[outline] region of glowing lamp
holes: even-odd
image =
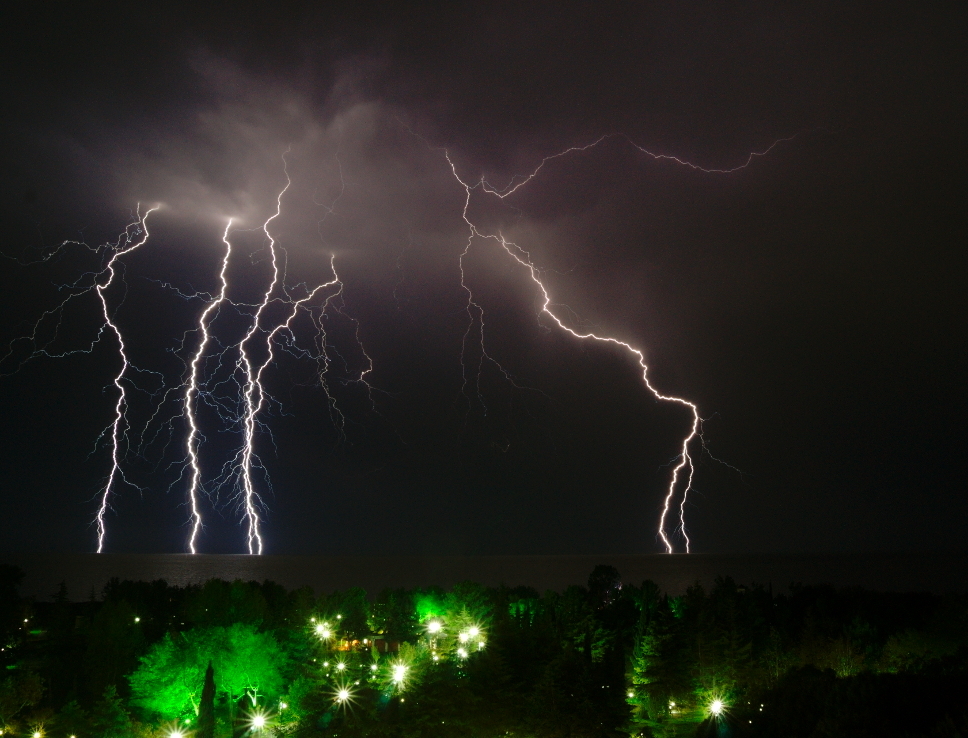
[[[183,734],[181,731],[175,730],[168,734],[168,738],[184,738]]]
[[[457,651],[458,656],[463,659],[463,658],[467,658],[468,654],[467,651],[463,648],[458,648]]]
[[[252,728],[258,730],[264,728],[266,723],[266,719],[264,715],[256,714],[251,718],[251,724]]]
[[[471,627],[468,631],[468,635],[471,637],[477,637],[480,633],[480,632],[479,628],[475,627]]]
[[[433,620],[428,623],[427,628],[428,632],[432,634],[438,634],[442,629],[442,625],[439,621]]]
[[[341,703],[345,703],[349,698],[350,694],[347,689],[340,689],[337,693],[337,698],[336,696],[337,701]]]
[[[346,666],[346,664],[342,662],[340,662],[336,664],[336,668],[341,671],[345,670]]]
[[[403,682],[405,678],[407,670],[407,666],[403,664],[397,664],[393,666],[392,673],[392,679],[394,683],[399,684]]]
[[[710,711],[712,715],[718,716],[722,714],[724,707],[723,701],[716,699],[710,705]]]

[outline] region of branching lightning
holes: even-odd
[[[202,521],[198,498],[202,484],[201,471],[198,451],[201,435],[196,416],[195,402],[199,392],[199,367],[210,341],[209,326],[226,298],[227,284],[226,274],[232,249],[228,236],[233,221],[229,218],[222,238],[226,248],[220,272],[221,289],[217,297],[209,302],[198,321],[202,337],[197,350],[190,364],[190,370],[183,402],[183,412],[190,430],[186,439],[186,452],[189,460],[190,474],[189,488],[187,496],[191,514],[190,520],[191,532],[188,542],[189,553],[196,554],[196,541],[202,526]]]
[[[101,494],[101,501],[96,517],[98,537],[98,553],[103,552],[106,532],[105,517],[115,485],[118,479],[130,485],[120,466],[119,449],[127,404],[127,393],[123,381],[130,366],[122,333],[112,318],[105,293],[116,277],[115,266],[118,258],[131,252],[143,245],[149,237],[146,225],[147,218],[157,207],[148,210],[143,217],[139,217],[138,225],[134,232],[134,237],[141,236],[140,240],[132,242],[131,225],[126,230],[126,242],[124,246],[115,250],[101,274],[107,275],[107,279],[95,288],[101,304],[105,321],[104,326],[114,333],[119,345],[119,354],[122,360],[122,367],[112,382],[118,390],[118,398],[115,408],[115,417],[110,427],[111,439],[111,470]]]
[[[263,382],[266,370],[274,363],[276,345],[298,357],[315,359],[320,365],[319,381],[340,434],[345,419],[328,387],[326,378],[331,361],[324,320],[330,307],[354,324],[354,336],[367,364],[352,381],[365,385],[369,393],[373,389],[365,379],[374,365],[360,342],[358,322],[347,316],[335,301],[343,293],[343,285],[335,268],[335,256],[330,254],[331,279],[311,289],[304,286],[305,295],[295,299],[286,287],[282,251],[270,229],[270,224],[281,215],[283,197],[291,185],[284,155],[282,164],[288,181],[277,195],[275,212],[260,226],[266,240],[272,274],[260,301],[254,305],[242,305],[226,299],[227,282],[225,275],[232,249],[229,237],[232,221],[227,224],[223,237],[226,249],[221,272],[221,291],[216,299],[209,302],[199,319],[199,331],[203,337],[190,366],[189,377],[185,388],[184,413],[189,426],[189,437],[186,443],[190,473],[189,503],[192,511],[192,531],[188,548],[193,554],[201,523],[198,507],[198,493],[203,490],[197,450],[200,437],[193,408],[199,393],[199,366],[209,342],[209,327],[218,307],[226,303],[236,308],[254,308],[249,328],[237,343],[223,348],[219,353],[219,359],[229,352],[238,351],[233,369],[242,378],[237,384],[240,397],[239,412],[232,418],[221,407],[219,414],[230,425],[239,427],[242,439],[239,449],[223,466],[214,487],[234,487],[245,525],[247,549],[250,554],[262,554],[264,549],[261,511],[265,504],[256,479],[257,470],[265,471],[256,449],[257,436],[265,427],[260,418],[270,398]],[[321,303],[318,316],[314,320],[318,333],[315,351],[296,348],[292,325],[301,310],[309,310],[315,297],[330,288],[334,288]],[[276,306],[285,307],[285,315],[273,323],[267,313]],[[327,209],[327,215],[333,214],[334,202]],[[265,484],[272,489],[266,475]]]
[[[14,368],[0,373],[4,377],[35,358],[90,353],[103,336],[113,333],[122,365],[111,381],[117,393],[111,421],[98,438],[109,440],[111,466],[97,497],[97,552],[106,550],[107,516],[120,484],[142,489],[124,474],[126,453],[141,453],[148,427],[158,422],[157,439],[165,426],[172,433],[184,427],[183,458],[177,463],[181,473],[172,485],[184,483],[189,529],[187,550],[196,554],[204,528],[202,509],[205,496],[216,506],[224,489],[231,491],[224,499],[235,504],[244,524],[248,554],[263,554],[265,494],[273,489],[256,447],[262,435],[272,438],[263,416],[270,406],[280,407],[268,392],[264,379],[281,352],[317,362],[319,383],[340,441],[344,440],[346,418],[330,383],[330,373],[342,364],[341,382],[365,386],[371,411],[377,411],[369,376],[375,365],[361,342],[360,322],[345,312],[344,285],[337,271],[335,253],[329,255],[330,279],[314,287],[304,283],[286,286],[287,253],[273,233],[273,223],[282,216],[283,200],[292,184],[285,151],[282,160],[286,183],[277,194],[274,212],[260,225],[272,274],[254,302],[236,301],[230,295],[229,268],[236,256],[231,240],[234,218],[225,223],[218,293],[187,294],[167,283],[158,283],[185,300],[203,300],[201,312],[174,352],[185,359],[181,377],[162,396],[142,433],[141,447],[128,440],[132,374],[145,372],[134,365],[116,316],[120,302],[108,298],[115,281],[124,284],[121,259],[148,242],[147,218],[158,206],[138,214],[116,241],[94,249],[79,241],[66,241],[39,260],[46,261],[70,246],[85,246],[98,256],[101,265],[61,289],[68,293],[57,306],[42,313],[28,334],[12,341],[0,363]],[[789,138],[780,139],[764,150],[750,153],[744,163],[732,168],[714,169],[701,167],[672,155],[652,153],[622,134],[608,134],[586,145],[572,147],[543,158],[529,174],[514,176],[503,189],[492,185],[482,176],[476,183],[461,176],[449,151],[441,150],[454,179],[464,191],[462,218],[468,235],[457,260],[467,323],[461,342],[462,395],[470,408],[479,407],[488,415],[480,380],[485,362],[495,367],[514,387],[525,390],[485,347],[485,309],[468,284],[467,262],[477,239],[497,247],[528,273],[539,296],[537,313],[541,322],[558,327],[576,339],[619,347],[636,360],[644,387],[658,400],[683,407],[689,420],[688,430],[679,443],[658,519],[658,536],[667,552],[674,553],[676,536],[680,534],[687,554],[692,546],[685,525],[686,508],[696,472],[694,446],[704,447],[701,418],[695,402],[659,391],[652,383],[643,350],[618,338],[587,329],[567,306],[553,301],[550,290],[530,252],[497,230],[490,231],[478,225],[471,216],[472,197],[494,197],[504,201],[538,176],[552,160],[585,152],[612,138],[621,138],[641,154],[707,174],[729,174],[745,168]],[[95,338],[85,347],[56,350],[66,308],[77,298],[93,293],[97,296],[102,318]],[[207,406],[223,428],[241,439],[213,479],[205,480],[202,458],[207,418],[201,406]],[[332,345],[328,333],[330,320],[344,321],[364,363],[358,367]],[[296,319],[307,314],[317,334],[311,346],[296,344]],[[330,205],[312,201],[326,212],[316,225],[323,242],[321,224],[334,213],[346,187],[338,155],[340,190]],[[222,315],[247,326],[228,341],[221,332]],[[169,397],[177,397],[178,408],[164,424],[160,419]],[[198,335],[198,344],[188,351],[188,335]]]
[[[484,350],[484,312],[465,281],[464,262],[477,238],[497,244],[516,262],[527,269],[541,296],[539,315],[545,315],[557,326],[576,338],[620,346],[634,357],[641,370],[643,384],[657,400],[678,404],[687,409],[690,418],[689,431],[682,439],[662,505],[658,523],[658,535],[668,554],[675,551],[671,538],[677,532],[682,536],[686,553],[690,552],[691,542],[685,526],[685,513],[688,496],[694,487],[695,463],[690,449],[698,437],[702,444],[701,419],[697,406],[685,398],[662,393],[651,384],[643,351],[622,340],[590,331],[575,330],[567,324],[554,308],[569,309],[552,302],[550,294],[528,252],[499,233],[485,233],[470,219],[469,212],[473,192],[478,191],[504,200],[533,180],[548,162],[568,155],[587,151],[616,136],[621,137],[637,150],[658,161],[669,161],[706,174],[729,174],[746,168],[757,158],[766,155],[779,144],[794,137],[778,139],[763,151],[750,153],[744,163],[732,168],[705,168],[671,155],[653,153],[621,134],[607,134],[586,145],[571,147],[545,158],[526,176],[515,175],[505,188],[495,188],[483,178],[472,184],[462,179],[448,151],[442,150],[453,176],[466,192],[462,215],[468,229],[468,239],[459,257],[460,284],[467,294],[468,329],[465,333],[463,349],[476,324],[480,337],[481,362],[485,358],[494,361]],[[678,524],[674,532],[669,530],[669,515],[681,485]],[[466,368],[464,372],[464,387],[468,382]]]
[[[97,552],[103,552],[106,535],[106,515],[111,506],[111,500],[119,483],[141,490],[139,486],[127,479],[122,468],[122,447],[127,441],[129,426],[127,418],[129,376],[131,372],[142,372],[130,361],[122,332],[113,316],[114,312],[109,304],[107,293],[116,280],[121,281],[118,271],[119,259],[144,245],[148,239],[147,218],[158,206],[148,209],[142,216],[139,204],[135,221],[128,225],[115,243],[93,248],[79,241],[64,241],[39,261],[47,261],[57,254],[72,246],[85,246],[96,254],[105,253],[107,259],[97,271],[86,273],[65,288],[71,293],[55,307],[44,312],[34,324],[29,336],[12,341],[6,355],[0,359],[1,365],[14,355],[16,343],[25,340],[31,347],[31,351],[3,376],[14,373],[28,362],[39,357],[60,358],[82,353],[90,354],[107,332],[113,334],[117,341],[121,367],[112,382],[118,393],[112,420],[98,437],[98,441],[105,437],[110,439],[111,466],[105,482],[98,495],[99,501],[94,521],[97,532]],[[97,297],[103,319],[94,339],[87,347],[56,352],[50,349],[57,339],[67,305],[76,299],[93,292]],[[40,336],[49,319],[54,323],[51,335],[45,339]]]

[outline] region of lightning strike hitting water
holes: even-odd
[[[122,332],[115,321],[108,302],[107,291],[119,277],[116,267],[119,259],[141,247],[148,240],[147,217],[160,206],[151,207],[142,216],[139,204],[136,214],[136,220],[128,225],[115,243],[93,248],[79,241],[65,241],[38,261],[45,262],[72,246],[84,246],[96,254],[105,253],[108,259],[95,271],[85,273],[71,284],[61,288],[72,292],[55,307],[44,312],[34,324],[30,335],[12,341],[5,356],[0,359],[1,365],[14,355],[16,344],[25,340],[31,347],[30,352],[18,362],[12,371],[4,372],[1,376],[13,374],[30,361],[38,357],[62,358],[77,354],[91,354],[106,332],[113,333],[118,343],[118,352],[121,359],[121,368],[112,381],[118,392],[113,421],[98,435],[98,442],[106,436],[110,436],[111,468],[103,487],[98,494],[99,502],[94,521],[97,532],[97,552],[103,552],[106,533],[106,515],[111,505],[111,499],[119,482],[140,490],[140,487],[127,479],[121,467],[122,459],[121,447],[127,440],[128,423],[127,418],[128,402],[127,385],[131,371],[143,372],[130,362]],[[96,294],[103,319],[95,337],[87,347],[55,351],[51,348],[57,341],[66,309],[71,302],[92,292]],[[47,338],[43,337],[44,328],[50,319],[53,323],[52,333]]]
[[[272,267],[272,279],[253,317],[252,326],[239,345],[240,355],[246,381],[244,396],[245,410],[243,426],[242,476],[244,496],[244,510],[247,523],[247,541],[249,553],[262,553],[263,543],[260,531],[261,520],[258,509],[260,500],[252,480],[252,467],[255,460],[254,446],[257,414],[261,411],[265,399],[265,395],[261,381],[262,372],[272,359],[271,338],[267,339],[268,358],[257,370],[253,371],[253,361],[246,347],[260,327],[260,320],[279,279],[279,267],[275,240],[269,231],[269,224],[281,214],[281,198],[292,184],[287,172],[287,183],[277,197],[276,212],[263,223],[263,230],[267,238]]]
[[[280,216],[283,198],[291,184],[284,156],[283,164],[287,182],[276,198],[276,211],[263,223],[262,230],[267,239],[272,269],[272,278],[252,318],[251,326],[237,346],[239,353],[237,365],[244,378],[242,415],[239,422],[242,427],[243,441],[240,451],[228,464],[222,479],[238,478],[241,485],[241,504],[246,525],[247,547],[250,554],[262,554],[264,546],[261,530],[262,520],[259,509],[265,506],[254,479],[254,470],[263,468],[255,449],[257,431],[261,426],[259,418],[269,397],[262,381],[266,370],[275,360],[274,346],[281,334],[288,334],[289,344],[282,346],[298,356],[310,356],[321,364],[320,383],[327,400],[327,404],[341,434],[344,417],[328,387],[326,377],[331,362],[324,321],[327,311],[342,294],[343,286],[335,267],[335,255],[329,256],[332,279],[306,291],[303,297],[294,300],[288,293],[280,266],[279,247],[269,228],[271,222]],[[319,319],[314,321],[318,331],[318,354],[296,350],[291,326],[295,318],[321,291],[334,287],[335,291],[326,297],[321,306]],[[336,311],[353,322],[355,339],[368,365],[351,381],[365,385],[369,392],[373,389],[365,377],[373,368],[372,360],[362,347],[359,335],[359,323],[348,316],[337,306]],[[263,315],[274,302],[290,307],[287,316],[272,327],[263,324]],[[264,356],[261,362],[253,358],[252,345],[260,332],[264,334]],[[327,208],[327,216],[333,213],[335,201]],[[272,297],[281,286],[282,296]],[[228,226],[225,239],[228,245]]]
[[[209,302],[199,319],[199,328],[202,338],[190,365],[190,371],[183,402],[184,415],[189,426],[189,432],[186,442],[186,452],[188,456],[190,468],[190,478],[187,496],[191,514],[190,520],[191,532],[188,543],[189,553],[196,554],[195,544],[202,525],[202,520],[197,499],[201,489],[201,471],[198,453],[198,448],[201,436],[196,417],[195,404],[199,389],[199,365],[204,356],[210,340],[209,327],[214,317],[225,300],[227,287],[226,274],[232,249],[228,236],[233,220],[229,218],[222,239],[226,246],[225,255],[223,259],[220,274],[221,289],[217,297]]]
[[[505,188],[495,188],[483,178],[471,185],[459,176],[455,165],[446,149],[443,154],[455,179],[466,190],[462,216],[468,228],[468,240],[459,258],[460,284],[467,293],[467,312],[469,321],[463,344],[465,349],[468,337],[476,324],[480,335],[481,362],[485,358],[493,361],[484,350],[484,332],[483,309],[475,300],[465,280],[464,261],[471,249],[475,237],[496,243],[516,262],[527,269],[542,298],[539,313],[547,316],[561,329],[578,339],[589,340],[620,346],[635,358],[641,370],[643,384],[657,400],[679,404],[687,409],[691,419],[688,432],[682,440],[663,501],[658,523],[658,534],[668,554],[675,551],[671,538],[678,531],[684,540],[685,553],[689,553],[691,543],[685,525],[685,509],[689,493],[693,488],[695,465],[690,449],[696,438],[702,444],[701,421],[697,406],[689,400],[660,392],[651,383],[643,351],[617,338],[572,329],[553,308],[560,306],[552,301],[550,294],[528,252],[499,233],[485,233],[469,217],[472,193],[476,190],[503,200],[534,179],[549,161],[596,147],[605,140],[619,136],[639,151],[656,161],[666,160],[707,174],[729,174],[746,168],[758,157],[766,155],[777,145],[794,137],[778,139],[763,151],[750,153],[743,164],[727,169],[704,168],[674,156],[654,153],[640,146],[624,135],[608,134],[584,146],[572,147],[544,158],[530,174],[523,176],[515,175]],[[668,528],[668,519],[682,478],[686,480],[680,496],[678,527],[671,533]]]
[[[222,237],[225,248],[219,273],[220,289],[217,294],[185,294],[165,283],[183,299],[205,299],[195,329],[186,333],[176,354],[186,350],[187,336],[197,332],[200,341],[186,361],[182,380],[164,394],[144,430],[156,421],[169,394],[180,396],[180,409],[166,424],[172,433],[180,417],[186,432],[179,481],[186,478],[190,531],[186,548],[196,554],[203,523],[200,501],[203,491],[216,503],[213,493],[225,486],[230,486],[243,518],[249,554],[263,554],[265,542],[262,534],[264,501],[254,474],[261,469],[265,489],[272,488],[256,450],[257,435],[268,430],[261,417],[272,400],[264,383],[266,371],[276,360],[276,348],[298,359],[314,359],[331,418],[342,441],[346,419],[328,382],[335,356],[346,370],[342,383],[365,385],[371,411],[377,411],[368,377],[374,366],[360,339],[360,322],[345,313],[344,288],[331,251],[329,259],[331,279],[312,288],[304,283],[286,286],[286,253],[272,233],[272,223],[282,215],[282,201],[292,184],[285,153],[282,158],[287,183],[276,195],[276,210],[261,224],[272,274],[256,303],[235,302],[229,298],[228,268],[234,256],[230,235],[234,220],[227,221]],[[584,329],[567,306],[555,302],[530,253],[497,231],[480,228],[471,215],[472,197],[494,197],[505,200],[534,179],[551,160],[590,150],[616,136],[655,161],[668,161],[706,174],[726,174],[741,170],[788,138],[778,140],[764,151],[751,153],[742,165],[726,169],[703,168],[677,157],[651,152],[625,137],[610,133],[584,146],[570,148],[544,158],[528,175],[515,175],[504,188],[494,187],[482,177],[475,183],[461,177],[448,151],[441,150],[453,177],[466,193],[461,216],[469,232],[458,259],[460,285],[466,295],[467,326],[461,342],[462,394],[471,409],[475,402],[488,414],[480,383],[484,362],[490,362],[515,388],[524,389],[485,348],[484,308],[469,286],[464,268],[477,239],[495,245],[527,271],[541,298],[538,313],[575,338],[621,347],[637,361],[644,386],[657,400],[675,404],[688,411],[689,429],[679,444],[658,520],[658,536],[668,553],[674,552],[673,537],[681,535],[687,554],[691,544],[685,525],[685,509],[696,471],[692,447],[704,444],[698,407],[688,399],[660,392],[651,382],[643,350],[617,338]],[[117,339],[121,366],[112,382],[117,392],[112,421],[98,438],[110,438],[111,469],[100,491],[96,520],[98,553],[106,549],[106,516],[119,484],[141,488],[126,477],[122,467],[125,453],[130,451],[129,390],[133,388],[132,373],[145,371],[134,366],[106,292],[122,279],[120,259],[148,241],[147,221],[155,206],[129,224],[116,243],[90,250],[99,256],[102,265],[63,288],[70,293],[54,308],[43,313],[29,334],[13,341],[0,365],[12,361],[15,371],[33,358],[88,353],[109,332]],[[103,319],[95,338],[87,348],[55,351],[66,307],[73,299],[95,292]],[[199,409],[203,401],[212,409],[225,429],[240,434],[242,441],[209,487],[203,478],[200,450],[205,440]],[[329,342],[327,319],[351,322],[351,336],[364,360],[358,369]],[[247,326],[238,341],[223,343],[215,324],[223,310],[244,318]],[[300,313],[308,315],[316,330],[315,345],[308,349],[296,344],[295,322]],[[346,188],[338,156],[340,192],[329,206],[312,201],[326,213],[316,224],[322,242],[321,223],[334,214],[336,205]],[[87,245],[69,240],[39,260],[46,261],[68,246]],[[26,341],[30,350],[18,360],[16,355],[20,341]],[[477,369],[467,361],[468,354],[473,355]],[[673,529],[670,519],[677,515],[679,521]],[[214,369],[206,363],[214,358]]]
[[[105,516],[110,504],[110,500],[117,479],[129,484],[120,467],[119,449],[127,404],[126,386],[123,382],[130,365],[121,331],[112,319],[105,293],[116,277],[115,264],[118,258],[131,252],[143,245],[149,239],[146,224],[147,218],[157,207],[148,210],[143,217],[139,217],[134,236],[142,235],[142,239],[132,243],[131,231],[133,224],[126,229],[126,245],[115,250],[101,274],[108,276],[103,284],[96,284],[95,288],[101,304],[105,323],[102,329],[107,328],[114,333],[119,345],[119,351],[122,361],[122,368],[113,381],[118,393],[114,420],[110,427],[111,433],[111,454],[112,466],[106,483],[101,493],[101,501],[96,517],[96,523],[98,535],[98,553],[103,552],[106,532],[105,523]]]

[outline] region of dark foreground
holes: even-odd
[[[760,736],[955,736],[968,734],[968,600],[967,594],[892,593],[828,586],[743,586],[726,577],[670,595],[650,580],[622,580],[613,566],[595,566],[585,585],[541,592],[529,587],[459,583],[448,588],[342,589],[318,596],[308,587],[288,590],[279,584],[216,580],[182,586],[114,579],[90,600],[73,601],[64,586],[50,603],[20,596],[21,571],[0,564],[0,731],[21,738],[114,738],[183,735],[187,738],[240,738],[245,735],[495,738],[506,735],[536,738],[701,735]]]

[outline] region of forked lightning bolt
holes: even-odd
[[[149,239],[146,224],[148,215],[158,208],[151,208],[139,220],[139,226],[135,233],[141,235],[141,239],[132,243],[128,226],[126,245],[114,251],[101,275],[107,275],[107,279],[95,288],[101,304],[105,321],[104,325],[114,333],[119,345],[119,353],[122,359],[122,367],[113,382],[118,391],[118,398],[115,408],[115,416],[111,427],[111,453],[112,465],[107,481],[101,494],[101,501],[96,518],[98,535],[98,554],[103,551],[106,532],[104,516],[109,508],[111,495],[118,478],[128,484],[120,467],[119,448],[121,441],[121,427],[125,419],[125,411],[127,407],[127,394],[123,381],[130,366],[122,333],[112,318],[105,293],[116,277],[115,264],[118,258],[131,252],[143,245]]]
[[[113,420],[99,435],[98,440],[108,436],[110,440],[111,469],[98,495],[99,501],[94,521],[97,531],[97,552],[103,552],[106,535],[106,515],[111,506],[112,496],[120,482],[140,490],[138,486],[127,479],[122,468],[122,446],[127,440],[128,385],[130,372],[142,372],[129,359],[123,335],[113,316],[106,292],[119,278],[117,270],[120,258],[143,246],[148,239],[147,218],[158,206],[150,208],[141,216],[140,204],[136,213],[136,220],[128,225],[115,243],[88,249],[99,255],[103,249],[108,259],[97,271],[86,273],[66,288],[71,293],[55,307],[43,313],[35,323],[30,335],[13,341],[6,355],[0,359],[0,365],[13,355],[18,342],[26,340],[32,348],[28,355],[17,363],[12,372],[5,372],[3,376],[15,372],[32,359],[40,357],[59,358],[82,353],[91,353],[107,332],[112,333],[117,341],[122,366],[112,382],[118,393]],[[66,307],[75,299],[93,292],[97,296],[103,320],[94,340],[86,348],[72,349],[57,352],[50,350],[57,338]],[[87,246],[83,242],[65,241],[39,261],[46,261],[71,246]],[[52,336],[42,339],[42,330],[49,319],[54,321]]]
[[[331,349],[350,375],[348,382],[365,385],[374,412],[373,389],[367,379],[374,364],[360,342],[360,323],[344,312],[343,284],[336,270],[334,254],[330,254],[331,279],[313,288],[300,283],[298,299],[286,285],[285,252],[272,233],[272,222],[281,216],[283,199],[292,184],[284,153],[282,160],[287,182],[277,195],[275,211],[262,223],[272,274],[258,301],[252,304],[230,300],[227,272],[234,253],[230,237],[234,219],[227,222],[222,237],[225,249],[219,274],[220,288],[217,294],[178,295],[184,298],[206,300],[196,324],[199,343],[186,361],[182,381],[166,392],[148,423],[154,424],[169,394],[180,396],[180,409],[166,424],[171,431],[180,416],[186,431],[180,481],[186,477],[190,532],[187,549],[196,554],[203,525],[200,496],[229,486],[244,518],[248,553],[263,554],[263,494],[254,476],[261,469],[266,489],[272,489],[256,450],[258,432],[267,430],[261,417],[272,400],[264,384],[264,375],[276,359],[276,349],[316,361],[329,411],[342,439],[345,419],[330,388]],[[107,333],[115,336],[122,365],[112,382],[117,392],[112,421],[98,438],[110,438],[111,468],[99,496],[96,520],[98,553],[105,551],[106,517],[120,484],[139,488],[124,475],[124,454],[130,451],[129,392],[133,387],[132,374],[145,372],[133,365],[107,292],[122,279],[120,258],[143,246],[148,240],[147,219],[157,206],[141,214],[140,206],[136,218],[114,243],[93,249],[101,265],[67,286],[68,296],[38,319],[29,335],[14,340],[0,364],[12,363],[14,372],[33,358],[89,353]],[[476,397],[485,411],[480,384],[482,362],[491,361],[516,388],[513,377],[485,350],[484,311],[465,279],[465,262],[477,238],[496,245],[528,272],[541,296],[539,313],[575,338],[618,346],[635,358],[645,387],[656,399],[684,407],[690,419],[689,430],[680,443],[658,522],[658,535],[668,553],[674,552],[673,537],[681,533],[688,554],[691,543],[685,527],[685,510],[696,472],[692,447],[703,442],[699,408],[690,400],[660,392],[651,382],[643,350],[617,338],[571,327],[563,312],[567,308],[554,302],[530,253],[498,232],[484,232],[470,217],[472,196],[508,198],[535,178],[552,160],[592,149],[615,135],[610,133],[585,146],[569,148],[545,158],[527,175],[513,177],[504,188],[496,188],[482,178],[473,184],[461,177],[448,151],[442,150],[451,173],[466,195],[461,215],[468,229],[467,241],[459,256],[460,283],[466,294],[467,327],[462,341],[463,395],[469,400],[470,373],[464,361],[473,332],[479,339]],[[93,293],[97,296],[103,319],[95,338],[87,348],[54,351],[66,307],[73,299]],[[239,433],[242,441],[215,479],[205,484],[200,452],[205,439],[198,407],[204,400],[228,430]],[[356,372],[330,343],[325,322],[330,318],[351,321],[355,341],[365,364]],[[728,169],[707,169],[670,155],[654,154],[621,135],[633,148],[655,160],[664,160],[705,173],[725,174],[743,169],[787,139],[779,139],[764,151],[751,153],[744,164]],[[245,317],[248,326],[239,340],[227,345],[219,339],[215,324],[223,309]],[[313,348],[302,348],[296,342],[294,322],[302,310],[311,317],[318,334]],[[66,247],[85,244],[68,240],[40,260],[46,261]],[[345,188],[340,164],[340,195],[325,210],[328,219]],[[22,340],[30,347],[19,361],[15,355]],[[670,532],[670,517],[678,506],[678,525]],[[215,357],[214,370],[207,361]]]
[[[481,356],[489,358],[483,349],[483,309],[474,299],[464,277],[464,260],[470,251],[475,237],[496,243],[516,262],[527,269],[542,297],[539,315],[545,315],[561,329],[578,339],[595,341],[620,346],[635,358],[642,372],[642,382],[657,400],[680,404],[687,410],[690,418],[689,432],[682,439],[662,505],[658,523],[658,534],[668,554],[674,552],[668,520],[679,487],[684,478],[676,530],[683,536],[686,554],[690,552],[691,543],[685,525],[685,510],[689,493],[693,488],[695,465],[690,449],[697,438],[702,442],[700,417],[697,406],[687,399],[662,393],[653,386],[648,375],[648,367],[642,350],[616,338],[573,329],[555,312],[550,294],[528,252],[499,233],[484,233],[469,217],[472,194],[476,190],[503,200],[533,180],[549,161],[591,149],[619,134],[608,134],[587,145],[572,147],[544,158],[529,174],[522,176],[515,175],[505,188],[495,188],[483,178],[472,184],[462,179],[448,151],[443,152],[454,178],[464,188],[465,196],[462,216],[469,230],[468,240],[459,258],[461,285],[468,293],[467,308],[469,323],[464,342],[476,322],[481,333]],[[640,146],[625,136],[620,136],[636,149],[655,160],[668,160],[697,171],[713,174],[727,174],[746,168],[758,157],[764,156],[783,141],[790,141],[792,137],[777,140],[763,151],[751,153],[743,164],[727,169],[704,168],[674,156],[654,153]]]
[[[288,334],[288,342],[281,345],[296,356],[313,358],[321,365],[320,383],[341,434],[343,417],[327,385],[326,376],[330,363],[324,319],[335,298],[342,294],[343,286],[335,269],[335,255],[329,256],[332,279],[306,291],[303,297],[294,299],[285,287],[285,277],[280,265],[280,248],[270,230],[270,223],[281,215],[282,200],[291,183],[283,156],[283,165],[288,182],[277,195],[275,212],[263,223],[262,230],[266,238],[272,270],[272,276],[260,302],[256,306],[249,329],[237,344],[224,350],[238,350],[236,368],[241,374],[241,410],[237,423],[241,426],[242,440],[241,449],[225,464],[217,485],[229,484],[238,487],[239,501],[246,527],[247,549],[250,554],[262,554],[264,547],[261,510],[265,505],[255,478],[255,470],[263,468],[256,450],[257,433],[262,427],[260,419],[269,398],[263,383],[263,375],[275,359],[275,347],[283,334]],[[322,303],[319,319],[315,321],[318,331],[318,353],[296,349],[292,323],[302,309],[308,309],[312,300],[326,288],[336,288]],[[224,299],[225,285],[224,275],[231,248],[229,237],[230,221],[223,238],[227,248],[222,273],[223,290],[218,299],[210,304],[200,320],[204,344],[207,340],[205,324],[209,312]],[[352,381],[361,383],[372,390],[365,377],[372,369],[372,362],[359,340],[359,325],[354,319],[356,341],[368,364]],[[288,308],[284,318],[273,325],[265,316],[271,305],[283,305]],[[192,469],[192,505],[200,487],[195,481],[198,477],[197,456],[193,450],[190,454]],[[200,518],[195,516],[190,549],[194,552],[194,544]],[[193,362],[191,378],[195,379],[197,363],[204,348],[203,344]],[[256,343],[263,347],[264,354],[261,360],[255,358]],[[329,215],[334,211],[332,205],[327,208]],[[193,392],[191,382],[187,392]],[[336,311],[345,316],[339,307]]]
[[[200,462],[198,454],[201,435],[196,415],[196,403],[199,392],[199,369],[210,341],[209,327],[218,310],[225,301],[227,288],[226,274],[232,251],[228,236],[233,220],[229,219],[222,238],[226,248],[220,272],[220,293],[205,308],[199,320],[199,327],[202,337],[197,350],[191,362],[183,403],[183,412],[190,430],[186,439],[186,450],[189,466],[189,489],[187,495],[190,512],[191,531],[188,543],[189,553],[196,554],[196,542],[202,526],[202,519],[199,507],[199,497],[202,487]]]

